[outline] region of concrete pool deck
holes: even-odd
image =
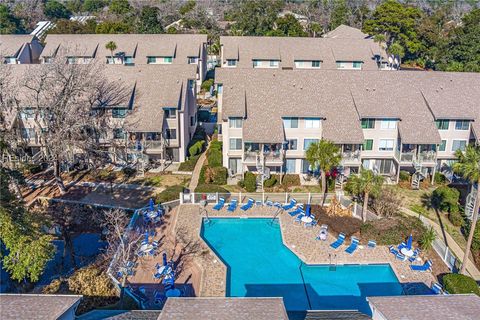
[[[361,246],[351,255],[344,252],[346,244],[335,250],[329,246],[335,239],[331,234],[326,242],[314,240],[319,231],[319,227],[307,228],[293,223],[293,218],[284,212],[278,216],[284,244],[302,260],[307,264],[330,264],[330,254],[336,255],[336,264],[390,264],[401,284],[413,283],[424,287],[430,287],[435,278],[431,272],[414,272],[409,267],[409,263],[397,260],[388,250],[386,246],[378,246],[374,249],[369,249]],[[195,291],[197,296],[212,297],[224,297],[226,293],[226,284],[227,268],[200,236],[203,216],[200,205],[183,204],[176,209],[175,232],[180,229],[189,237],[188,241],[199,241],[205,254],[194,256],[193,261],[199,272],[198,287]],[[253,208],[246,212],[241,211],[238,207],[234,213],[227,212],[226,208],[219,211],[212,210],[212,206],[208,205],[206,209],[210,218],[237,218],[241,217],[258,218],[272,218],[276,209],[261,206]],[[346,239],[347,246],[351,240]]]

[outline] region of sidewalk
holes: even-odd
[[[205,148],[205,151],[203,152],[198,160],[192,173],[192,177],[190,181],[189,188],[190,192],[194,192],[198,184],[201,170],[206,159],[206,155],[209,147],[210,145],[210,139],[207,138],[207,144]]]
[[[464,255],[464,251],[447,232],[444,232],[440,226],[435,222],[423,216],[422,221],[427,223],[432,226],[435,231],[440,237],[443,242],[445,242],[449,250],[454,253],[455,256],[462,262]],[[480,272],[473,262],[469,259],[467,263],[466,269],[470,276],[476,280],[480,280]],[[401,208],[402,211],[408,215],[417,217],[420,215],[407,208]]]

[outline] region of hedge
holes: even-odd
[[[244,181],[244,185],[247,192],[255,192],[256,190],[256,176],[252,173],[248,171],[248,172],[245,173]]]
[[[184,187],[179,185],[173,185],[175,186],[170,186],[161,192],[156,196],[156,202],[158,203],[162,203],[179,199],[179,193],[184,192]]]
[[[463,225],[464,224],[464,220],[457,206],[457,209],[452,210],[448,215],[448,218],[449,220],[454,226],[459,227]]]
[[[296,186],[300,186],[301,182],[300,181],[300,176],[297,174],[287,174],[283,176],[282,181],[282,185],[287,187]]]
[[[222,187],[217,185],[207,184],[199,184],[195,190],[196,193],[217,193],[215,192],[222,193],[230,193],[228,190]]]
[[[410,173],[407,171],[406,171],[403,170],[399,172],[399,180],[402,181],[409,181],[410,179]]]
[[[480,296],[480,290],[478,285],[474,279],[466,275],[458,274],[451,273],[444,276],[442,280],[445,290],[452,294],[466,294],[473,293]]]
[[[210,150],[215,150],[222,151],[222,142],[217,140],[215,140],[210,143]]]
[[[214,80],[212,79],[207,79],[209,80],[205,80],[201,85],[201,89],[205,91],[209,91],[211,86],[213,86],[214,82]]]
[[[267,187],[268,188],[272,187],[277,184],[277,177],[276,179],[275,175],[270,175],[272,176],[268,179],[264,181],[264,187]]]
[[[442,211],[446,211],[450,212],[453,210],[458,210],[458,204],[460,193],[457,189],[446,186],[440,186],[432,192],[432,204],[437,208]]]
[[[199,154],[203,151],[204,143],[205,145],[205,140],[198,140],[200,141],[196,141],[193,145],[189,147],[189,155],[191,156],[195,156]]]
[[[421,220],[416,217],[404,216],[399,217],[383,218],[376,220],[370,221],[362,225],[360,229],[361,237],[364,239],[375,239],[378,245],[393,245],[401,243],[403,241],[412,233],[416,241],[419,237],[427,231],[426,227],[422,224]]]
[[[223,155],[221,151],[215,149],[213,149],[208,150],[207,158],[208,164],[211,167],[222,167],[223,161]]]
[[[199,158],[202,155],[191,156],[187,161],[180,163],[178,170],[179,171],[193,171]]]

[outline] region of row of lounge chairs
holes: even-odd
[[[297,201],[294,199],[292,199],[289,204],[283,205],[278,202],[273,202],[269,200],[265,201],[264,205],[271,207],[276,207],[280,209],[286,210],[290,210],[296,205]],[[253,207],[256,203],[253,198],[249,198],[246,204],[243,205],[239,208],[243,211],[247,211]],[[220,197],[217,203],[213,206],[213,210],[219,211],[225,207],[226,203],[224,198]],[[237,209],[238,205],[238,200],[233,198],[227,207],[227,211],[233,212]]]
[[[355,252],[358,247],[359,241],[359,239],[353,236],[352,235],[350,244],[345,250],[346,253],[352,254]],[[330,244],[330,245],[333,249],[337,249],[342,245],[344,244],[345,240],[345,235],[344,233],[340,233],[339,236],[336,241]]]

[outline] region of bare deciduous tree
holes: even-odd
[[[106,67],[99,62],[92,62],[84,64],[68,64],[66,56],[59,54],[51,64],[33,65],[28,68],[22,83],[21,107],[29,107],[34,116],[35,121],[39,130],[37,131],[38,141],[46,155],[45,159],[53,168],[56,183],[62,195],[67,189],[61,176],[62,167],[70,165],[79,154],[86,159],[94,159],[100,165],[108,160],[108,156],[102,147],[100,141],[101,137],[107,137],[110,126],[106,111],[111,107],[124,103],[129,98],[129,93],[123,83],[110,79],[105,72]]]

